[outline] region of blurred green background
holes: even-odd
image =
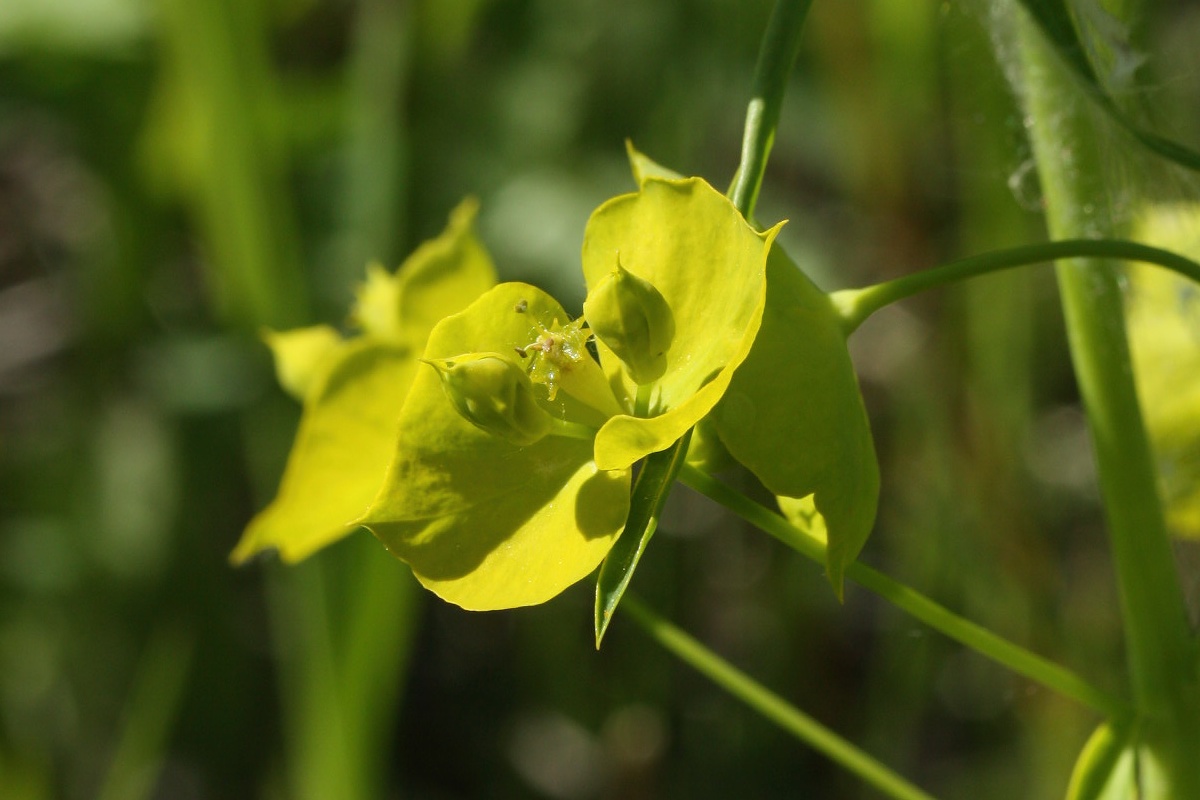
[[[670,167],[725,185],[734,171],[766,0],[4,0],[0,5],[0,797],[9,798],[443,798],[874,797],[869,791],[678,664],[618,618],[599,654],[592,647],[591,587],[582,583],[542,608],[470,615],[429,596],[363,532],[293,569],[268,560],[235,570],[226,561],[243,525],[273,496],[299,410],[275,385],[261,328],[341,322],[369,258],[394,267],[468,193],[481,198],[480,232],[506,278],[539,283],[578,311],[580,235],[592,207],[630,188],[623,139]],[[1065,350],[1050,272],[994,277],[888,309],[852,340],[885,476],[879,524],[863,558],[976,620],[1116,691],[1125,686],[1119,620],[1084,427]],[[992,48],[992,5],[858,0],[814,4],[757,215],[765,222],[790,218],[781,240],[824,289],[863,284],[974,252],[1041,239],[1040,201],[1019,116]],[[680,488],[637,577],[638,589],[671,618],[811,714],[941,797],[1061,797],[1074,757],[1097,719],[927,630],[852,586],[839,607],[818,569]],[[1154,82],[1138,93],[1183,141],[1200,141],[1200,9],[1183,1],[1151,4],[1130,39],[1149,53]],[[743,475],[725,477],[762,496]]]

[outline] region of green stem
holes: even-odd
[[[966,279],[1010,268],[1051,262],[1057,259],[1088,256],[1151,263],[1173,271],[1200,283],[1200,264],[1172,252],[1129,241],[1114,239],[1066,239],[1002,250],[970,257],[941,266],[868,287],[833,292],[829,297],[843,317],[847,333],[853,332],[865,319],[883,307],[921,292]]]
[[[1136,393],[1116,265],[1103,261],[1078,259],[1059,263],[1057,273],[1069,343],[1081,398],[1087,414],[1118,585],[1134,699],[1140,711],[1148,715],[1147,758],[1140,759],[1142,787],[1147,797],[1200,797],[1200,711],[1195,648],[1158,493],[1156,473]],[[1117,229],[1106,209],[1105,163],[1112,156],[1099,150],[1092,116],[1079,104],[1077,88],[1063,71],[1057,57],[1027,17],[1017,19],[1024,96],[1031,140],[1045,199],[1048,227],[1052,236],[1110,236]]]
[[[635,416],[645,418],[651,416],[650,411],[652,396],[654,388],[654,384],[640,384],[637,389],[635,399],[635,407],[634,412]]]
[[[752,219],[778,122],[787,80],[797,55],[802,26],[812,0],[777,0],[762,41],[755,73],[752,99],[747,108],[740,165],[729,193],[731,201],[747,220]]]
[[[846,576],[932,628],[1022,675],[1107,716],[1124,719],[1131,711],[1125,703],[1091,685],[1070,671],[1007,640],[980,626],[957,615],[911,588],[859,562],[853,562],[846,570]],[[742,518],[818,564],[826,564],[826,546],[824,542],[793,525],[784,518],[696,468],[686,465],[681,472],[681,480],[690,487],[729,509]]]
[[[706,648],[699,642],[652,611],[631,593],[625,595],[623,607],[634,621],[655,641],[761,715],[820,752],[889,796],[903,800],[933,800],[929,795],[793,706]]]
[[[572,422],[557,418],[553,418],[553,424],[551,430],[550,435],[587,441],[594,440],[598,430],[582,423]]]
[[[96,796],[101,800],[135,800],[152,797],[163,763],[172,728],[176,720],[192,661],[195,640],[192,635],[171,627],[163,627],[154,634],[139,660],[132,693],[127,703],[115,753],[103,786]]]

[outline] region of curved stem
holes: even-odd
[[[632,592],[625,595],[623,606],[629,615],[651,638],[729,693],[766,718],[889,796],[901,800],[933,800],[929,795],[793,706],[712,652],[699,642],[648,608]]]
[[[747,108],[740,165],[729,192],[731,201],[747,220],[752,219],[768,157],[774,138],[788,76],[795,61],[804,20],[812,0],[777,0],[762,41],[755,73],[752,99]]]
[[[1067,239],[986,253],[868,287],[832,292],[830,298],[842,316],[847,334],[854,331],[869,316],[883,307],[923,291],[966,279],[1009,268],[1051,262],[1062,258],[1097,257],[1151,263],[1173,271],[1200,283],[1200,264],[1172,252],[1134,242],[1114,239]]]
[[[954,613],[913,589],[859,562],[853,562],[846,570],[845,576],[938,631],[1021,675],[1070,698],[1106,716],[1123,719],[1132,712],[1123,701],[1093,686],[1067,669],[1029,651]],[[825,565],[826,547],[824,542],[793,525],[782,516],[768,509],[694,467],[685,464],[680,476],[685,484],[729,509],[742,518],[818,564]]]

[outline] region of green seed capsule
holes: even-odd
[[[484,431],[501,437],[519,446],[531,445],[548,435],[555,421],[536,401],[531,381],[522,369],[498,354],[485,353],[465,355],[450,359],[425,361],[438,370],[444,390],[458,412],[469,421]]]
[[[618,261],[615,269],[595,286],[584,303],[584,313],[591,331],[627,366],[630,377],[639,385],[650,383],[662,376],[666,368],[666,353],[674,338],[675,326],[672,312],[664,297],[652,284],[626,270]]]

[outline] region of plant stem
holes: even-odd
[[[889,796],[903,800],[933,800],[929,795],[793,706],[712,652],[699,642],[648,608],[632,593],[626,593],[623,606],[632,619],[659,644],[754,710]]]
[[[813,0],[777,0],[761,44],[754,78],[753,95],[747,108],[740,164],[729,192],[730,199],[746,220],[752,219],[778,122],[787,80],[795,61],[804,20]]]
[[[307,317],[308,295],[286,182],[284,161],[276,144],[265,135],[264,108],[270,108],[277,89],[266,42],[266,29],[253,4],[224,1],[197,3],[186,0],[159,0],[155,3],[169,75],[177,75],[170,96],[185,96],[195,109],[185,139],[199,143],[197,151],[178,154],[188,173],[198,178],[187,182],[189,201],[210,253],[206,261],[218,308],[225,320],[244,330],[256,330],[265,325],[280,329],[298,324]]]
[[[1091,434],[1118,584],[1134,700],[1149,722],[1145,758],[1138,759],[1145,797],[1200,797],[1200,715],[1195,648],[1158,493],[1156,474],[1133,381],[1120,287],[1113,263],[1078,259],[1059,263],[1057,273],[1072,359]],[[1048,227],[1052,236],[1108,236],[1116,229],[1106,209],[1105,159],[1096,142],[1094,123],[1057,58],[1029,19],[1021,15],[1017,22],[1025,101],[1032,145],[1044,193]]]
[[[936,630],[1016,672],[1104,715],[1117,718],[1126,718],[1131,710],[1125,703],[1093,686],[1072,672],[1007,640],[984,628],[957,615],[911,588],[859,562],[853,562],[846,570],[845,576]],[[818,564],[825,565],[826,547],[824,542],[793,525],[781,515],[770,510],[696,468],[686,465],[681,472],[681,480],[690,487],[729,509],[742,518]]]
[[[111,764],[102,787],[96,796],[101,800],[136,800],[152,797],[164,762],[171,731],[177,717],[192,661],[195,641],[192,634],[170,627],[162,627],[154,633],[140,657],[131,695],[124,710],[124,718]]]
[[[1200,283],[1200,264],[1169,251],[1129,241],[1114,239],[1064,239],[1055,241],[996,251],[966,258],[941,266],[868,287],[834,292],[829,296],[844,319],[847,333],[853,332],[869,316],[885,306],[924,291],[966,279],[1010,268],[1051,262],[1057,259],[1088,256],[1151,263],[1171,270]],[[1086,266],[1097,262],[1081,262]]]

